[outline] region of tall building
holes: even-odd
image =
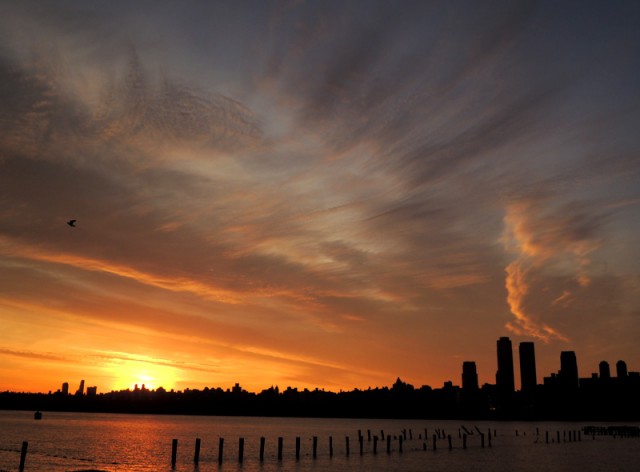
[[[69,386],[68,382],[64,382],[62,385],[61,393],[64,395],[68,395],[69,391]]]
[[[520,365],[521,387],[521,392],[531,392],[535,390],[537,384],[537,380],[535,356],[534,342],[521,342],[519,345],[519,357]]]
[[[79,387],[76,393],[76,395],[84,395],[84,385],[85,381],[83,380],[81,380]]]
[[[478,377],[475,362],[471,361],[464,361],[462,368],[462,389],[467,392],[476,391],[479,389],[478,381]]]
[[[626,378],[628,375],[627,366],[625,362],[626,361],[620,360],[616,363],[616,373],[618,378],[623,379],[621,378]]]
[[[558,377],[561,387],[565,389],[577,389],[579,386],[579,380],[577,363],[577,359],[574,351],[562,351],[560,358],[561,366]]]
[[[513,354],[511,340],[507,337],[500,337],[497,343],[497,355],[498,369],[496,373],[496,383],[497,389],[502,400],[505,400],[511,397],[515,389],[514,377]]]
[[[605,361],[601,361],[599,364],[599,375],[600,379],[607,380],[611,378],[610,368],[609,363]]]

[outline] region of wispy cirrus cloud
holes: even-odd
[[[505,268],[506,274],[507,301],[516,320],[508,324],[507,328],[517,334],[527,334],[546,342],[556,339],[569,342],[569,338],[542,321],[544,313],[532,313],[527,309],[526,298],[534,295],[530,282],[536,272],[545,271],[573,279],[580,287],[587,287],[591,281],[589,269],[592,253],[601,247],[601,241],[597,231],[602,223],[601,217],[576,213],[570,204],[554,211],[542,205],[540,201],[531,200],[511,203],[507,208],[504,220],[505,228],[503,239],[507,252],[516,256]],[[568,299],[572,294],[568,291],[564,291],[561,295],[553,300],[550,305],[554,305]]]
[[[484,6],[456,3],[409,2],[401,8],[384,1],[361,3],[260,2],[237,4],[194,2],[188,5],[112,2],[96,4],[27,1],[2,4],[0,19],[0,230],[3,249],[0,262],[7,275],[0,286],[3,323],[9,327],[5,349],[21,351],[23,323],[46,325],[52,339],[32,351],[53,352],[49,343],[80,344],[88,337],[103,351],[135,357],[144,355],[186,366],[198,355],[222,369],[210,375],[230,381],[234,370],[257,383],[268,376],[312,382],[314,377],[368,384],[405,368],[414,381],[438,383],[459,370],[458,359],[441,355],[460,345],[490,373],[494,356],[485,348],[509,320],[513,336],[571,344],[577,351],[589,343],[611,350],[587,332],[585,326],[613,327],[624,337],[633,331],[637,300],[635,235],[638,228],[638,102],[639,38],[636,8],[622,1],[613,7],[506,1]],[[157,365],[160,371],[179,376],[180,368]],[[196,377],[187,367],[180,383]],[[79,220],[74,230],[64,224],[72,218]]]

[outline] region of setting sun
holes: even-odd
[[[127,389],[134,390],[137,388],[142,389],[154,390],[160,387],[169,390],[176,388],[176,381],[178,374],[178,370],[172,366],[162,365],[162,360],[152,358],[144,356],[138,356],[134,357],[130,356],[126,359],[121,354],[113,354],[111,358],[110,367],[106,373],[106,377],[110,378],[111,390],[123,390]]]

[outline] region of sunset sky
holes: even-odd
[[[632,371],[640,370],[640,5],[638,1],[200,1],[1,1],[0,6],[0,391],[51,391],[66,381],[74,391],[82,378],[101,392],[143,384],[170,389],[241,386],[254,392],[274,385],[338,390],[392,385],[397,377],[416,386],[460,382],[462,361],[476,360],[480,382],[495,383],[497,338],[510,336],[516,352],[519,341],[535,341],[539,380],[559,369],[560,350],[576,350],[581,378],[597,371],[597,362],[624,359]]]

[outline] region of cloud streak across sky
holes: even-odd
[[[274,384],[339,389],[390,384],[397,376],[418,385],[458,379],[462,360],[477,360],[481,381],[495,381],[494,340],[501,335],[538,342],[540,376],[557,369],[559,350],[577,350],[582,375],[603,359],[632,363],[639,358],[640,290],[638,235],[640,231],[640,144],[636,123],[640,122],[640,10],[635,2],[445,2],[187,2],[25,2],[0,6],[0,318],[4,327],[0,340],[0,389],[48,390],[83,377],[103,390],[140,383],[171,388],[242,385],[256,391]],[[64,224],[77,218],[76,229]]]

